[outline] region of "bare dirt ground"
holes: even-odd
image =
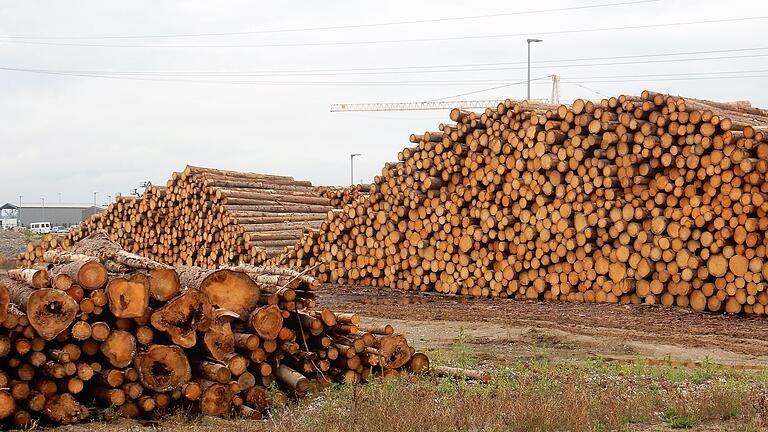
[[[762,369],[768,367],[768,319],[727,316],[718,314],[701,314],[685,309],[659,306],[551,303],[493,299],[472,299],[442,296],[428,293],[411,293],[394,290],[343,286],[327,286],[320,292],[319,303],[334,310],[356,312],[364,316],[364,322],[391,324],[419,349],[437,350],[454,345],[458,339],[471,346],[481,360],[495,366],[530,358],[565,359],[581,359],[593,357],[620,360],[644,358],[682,364],[694,364],[707,361],[739,367]]]
[[[24,251],[28,242],[27,238],[23,233],[19,232],[0,229],[0,269],[7,268],[12,268],[14,265],[13,257],[20,252]]]

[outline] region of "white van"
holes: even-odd
[[[51,232],[51,226],[50,222],[39,222],[35,223],[31,223],[30,226],[30,230],[35,233],[42,234],[47,234]]]

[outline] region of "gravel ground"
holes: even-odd
[[[0,230],[0,257],[4,256],[7,257],[12,257],[25,250],[28,241],[25,235],[20,232],[5,230]]]

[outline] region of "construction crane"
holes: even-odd
[[[405,102],[377,103],[333,104],[330,110],[332,112],[386,111],[406,111],[429,110],[442,110],[456,108],[465,109],[494,107],[505,101],[496,99],[494,100],[472,100],[450,101]],[[551,99],[547,100],[540,100],[536,99],[537,101],[558,104],[560,97],[560,80],[558,75],[552,75],[552,84]]]

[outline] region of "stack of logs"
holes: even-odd
[[[620,96],[596,102],[577,100],[570,106],[508,101],[481,113],[452,110],[453,124],[440,125],[440,131],[410,136],[414,145],[399,152],[399,162],[388,164],[376,179],[370,194],[331,214],[318,232],[309,233],[301,244],[273,262],[301,267],[318,265],[317,275],[323,281],[493,297],[584,302],[659,303],[703,310],[764,315],[768,304],[768,237],[768,144],[766,131],[768,112],[742,103],[722,104],[645,92],[640,97]]]
[[[365,327],[357,315],[315,308],[315,293],[320,285],[316,279],[291,270],[274,267],[258,267],[245,264],[213,270],[187,266],[169,266],[126,251],[99,232],[66,250],[48,250],[44,255],[47,265],[10,271],[0,277],[0,423],[26,428],[39,418],[55,423],[74,423],[89,417],[88,407],[114,408],[120,416],[139,417],[185,404],[195,406],[205,415],[225,415],[233,411],[247,418],[258,418],[266,407],[326,386],[333,381],[357,383],[376,373],[390,378],[406,368],[419,372],[429,367],[426,356],[414,352],[402,335],[394,334],[391,326]]]
[[[321,186],[316,188],[319,195],[328,199],[332,208],[339,209],[351,203],[359,198],[366,198],[370,194],[371,184],[359,184],[346,187],[337,187]]]
[[[310,182],[294,180],[290,177],[228,171],[188,166],[182,173],[174,173],[166,187],[150,186],[141,197],[119,197],[103,211],[83,222],[78,228],[63,236],[47,236],[39,245],[30,244],[26,252],[18,257],[25,266],[41,261],[46,250],[60,248],[66,250],[75,242],[98,230],[106,230],[111,238],[127,250],[161,262],[177,265],[194,265],[209,268],[224,264],[239,263],[261,264],[266,258],[282,253],[287,246],[293,246],[301,237],[304,229],[317,229],[331,207],[328,199],[320,196]]]

